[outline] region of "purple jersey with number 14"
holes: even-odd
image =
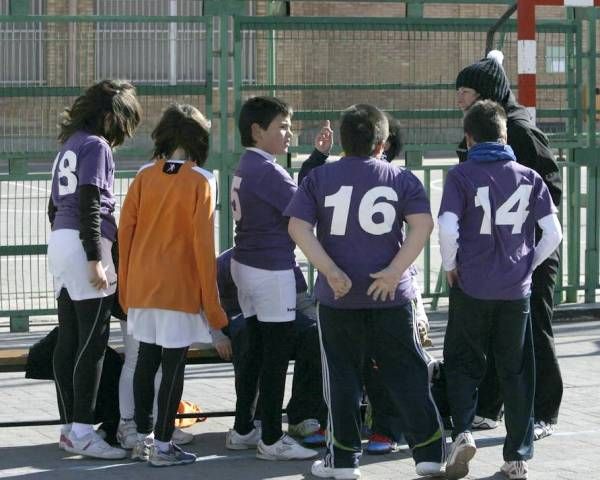
[[[530,290],[535,237],[535,225],[541,218],[556,212],[548,190],[542,179],[536,172],[513,161],[478,162],[469,159],[448,171],[439,214],[450,211],[458,216],[459,228],[457,267],[460,288],[470,296],[481,299],[510,300],[524,298]]]
[[[99,188],[100,196],[101,236],[115,242],[117,227],[113,214],[115,206],[115,200],[112,193],[113,189],[115,166],[111,149],[105,139],[82,131],[78,131],[70,137],[63,145],[54,162],[52,173],[52,185],[51,194],[53,203],[56,209],[55,219],[52,228],[53,230],[66,229],[80,230],[79,189],[81,185],[93,185]]]
[[[374,158],[345,157],[340,160],[314,169],[303,181],[284,214],[317,225],[317,236],[322,246],[338,267],[350,277],[352,284],[350,292],[336,301],[324,275],[319,273],[315,287],[316,297],[324,305],[342,309],[385,308],[395,307],[406,303],[415,297],[409,270],[405,271],[398,286],[394,301],[375,301],[366,293],[373,280],[369,275],[386,268],[398,252],[404,240],[402,227],[406,217],[412,214],[430,213],[429,202],[421,182],[410,172]]]

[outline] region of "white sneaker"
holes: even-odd
[[[68,443],[69,442],[68,437],[71,431],[72,425],[71,423],[62,426],[60,430],[60,435],[58,445],[60,450],[65,450]]]
[[[469,471],[469,467],[468,463],[472,459],[476,452],[476,446],[471,433],[467,431],[459,434],[456,438],[452,445],[450,454],[447,460],[446,469],[446,478],[449,480],[456,480],[465,477]]]
[[[416,471],[417,475],[422,476],[439,476],[444,474],[442,470],[443,464],[435,462],[421,462],[416,465]]]
[[[546,437],[551,436],[554,432],[554,428],[553,424],[542,421],[534,422],[534,440],[540,440]]]
[[[138,436],[136,432],[136,442],[132,450],[130,458],[135,461],[148,461],[150,454],[150,450],[154,444],[153,437],[148,436],[144,437],[141,435]]]
[[[311,475],[322,478],[333,478],[339,480],[349,480],[360,479],[361,475],[359,468],[337,468],[325,466],[324,460],[319,460],[314,462],[311,468]]]
[[[75,435],[72,430],[67,437],[68,441],[65,446],[65,450],[69,452],[94,458],[109,459],[122,459],[127,457],[127,452],[123,449],[112,447],[98,436],[97,432],[91,432],[80,438]]]
[[[297,424],[288,424],[288,435],[296,437],[305,437],[312,434],[316,432],[320,429],[320,424],[318,420],[314,419],[306,419],[301,422]]]
[[[509,480],[526,480],[528,477],[528,467],[526,462],[521,460],[522,461],[508,461],[503,464],[501,468],[502,473],[504,473]]]
[[[136,444],[137,440],[137,434],[135,421],[133,419],[127,420],[121,419],[119,423],[116,435],[117,440],[123,449],[130,450],[134,448]]]
[[[261,437],[261,429],[255,428],[248,433],[249,434],[242,435],[238,433],[233,429],[230,429],[226,437],[226,448],[232,450],[244,450],[254,448],[256,448]]]
[[[178,445],[185,445],[190,443],[194,440],[194,436],[192,433],[186,432],[176,427],[172,435],[171,441]]]
[[[482,416],[475,415],[472,424],[472,428],[478,430],[488,430],[497,428],[499,422],[490,418],[480,417]]]
[[[259,440],[257,448],[257,458],[265,460],[302,460],[314,458],[319,453],[315,450],[309,449],[302,446],[295,440],[287,434],[283,434],[281,438],[278,441],[271,445],[264,444],[262,440]]]

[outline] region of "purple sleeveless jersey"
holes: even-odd
[[[253,267],[268,270],[284,270],[291,269],[295,266],[294,251],[295,245],[288,233],[288,218],[283,216],[283,212],[297,188],[295,183],[286,170],[273,161],[269,160],[257,152],[249,150],[243,154],[232,180],[231,195],[231,204],[235,227],[235,246],[233,252],[233,258],[240,263]]]
[[[342,309],[387,308],[403,305],[415,297],[409,270],[405,271],[398,286],[394,301],[373,301],[366,292],[373,280],[369,275],[387,267],[398,252],[404,240],[403,227],[406,216],[413,214],[430,213],[430,206],[421,182],[410,172],[374,158],[346,157],[312,170],[302,183],[284,214],[317,225],[317,236],[322,246],[333,260],[351,279],[352,287],[349,293],[340,299],[334,300],[333,293],[323,275],[319,273],[315,287],[316,297],[324,305]]]
[[[523,298],[530,293],[533,256],[535,243],[535,225],[541,218],[556,212],[548,190],[540,176],[534,171],[513,161],[478,162],[470,160],[453,168],[448,172],[439,213],[452,212],[459,217],[459,231],[457,259],[457,267],[460,288],[470,296],[481,299],[512,300]]]
[[[115,206],[115,200],[113,196],[114,173],[115,167],[111,149],[107,142],[102,138],[79,130],[69,138],[63,145],[54,162],[52,173],[52,180],[51,195],[56,211],[55,220],[53,224],[53,230],[66,229],[80,230],[79,201],[79,187],[83,185],[93,185],[99,187],[100,193],[101,236],[115,242],[117,228],[113,214]]]

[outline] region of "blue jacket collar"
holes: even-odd
[[[510,146],[497,142],[482,142],[469,148],[468,153],[467,160],[471,160],[475,162],[514,161],[516,161],[515,154]]]

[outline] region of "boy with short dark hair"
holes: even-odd
[[[493,354],[504,396],[507,435],[504,446],[504,464],[501,469],[509,479],[527,479],[527,460],[533,455],[533,400],[535,381],[529,298],[531,287],[532,271],[556,249],[562,237],[559,223],[549,190],[535,171],[517,163],[511,147],[507,145],[506,114],[500,105],[489,100],[475,102],[466,113],[463,124],[469,150],[467,160],[448,171],[440,209],[439,230],[442,261],[451,288],[448,325],[445,338],[444,351],[449,405],[454,424],[454,443],[446,465],[446,478],[457,479],[468,475],[468,464],[477,450],[470,431],[477,401],[477,388],[486,373],[486,356]],[[535,244],[535,225],[542,229],[541,239]]]
[[[414,293],[409,267],[423,248],[433,226],[428,199],[421,183],[413,174],[378,159],[388,135],[388,121],[380,110],[370,105],[354,105],[344,111],[341,121],[341,140],[346,156],[340,160],[314,169],[304,180],[284,213],[290,216],[289,233],[319,272],[315,290],[319,305],[318,323],[321,341],[324,394],[330,415],[325,459],[312,464],[311,474],[321,478],[354,479],[361,477],[358,466],[361,453],[361,423],[359,406],[362,392],[362,375],[367,355],[374,359],[400,413],[402,426],[413,453],[419,475],[439,474],[444,458],[443,433],[429,389],[427,368],[416,332],[412,304]],[[410,228],[405,238],[403,231],[404,221]],[[317,224],[317,237],[312,231]]]
[[[236,383],[236,414],[234,427],[227,435],[226,448],[237,450],[257,447],[257,458],[268,460],[312,459],[318,452],[303,447],[281,430],[281,414],[287,369],[291,351],[291,339],[296,311],[296,282],[293,269],[295,263],[294,244],[287,231],[288,219],[282,215],[297,187],[291,177],[275,160],[275,155],[286,153],[292,136],[291,127],[292,110],[287,104],[274,97],[253,97],[246,101],[240,112],[239,123],[242,144],[246,149],[234,174],[231,186],[231,206],[235,223],[235,243],[231,265],[231,273],[238,290],[238,300],[247,324],[247,331],[250,353],[238,372]],[[253,425],[253,407],[258,381],[262,410],[262,430]]]

